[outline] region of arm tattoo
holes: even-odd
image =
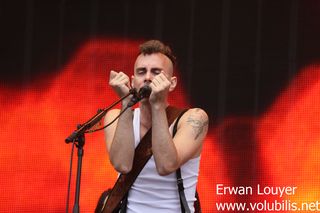
[[[202,132],[203,132],[205,128],[208,124],[208,120],[207,119],[204,121],[201,119],[202,115],[199,119],[199,116],[195,116],[191,114],[188,118],[187,121],[192,127],[194,131],[195,135],[195,139],[197,139]]]

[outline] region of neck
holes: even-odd
[[[152,124],[152,111],[150,103],[147,101],[143,102],[140,102],[139,109],[140,107],[140,121],[142,125],[148,128],[150,128]],[[170,104],[166,103],[166,107],[167,106]]]
[[[140,123],[147,128],[150,128],[151,126],[152,121],[151,110],[151,105],[148,103],[140,103]]]

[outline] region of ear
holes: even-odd
[[[177,84],[177,79],[174,75],[172,78],[171,76],[171,83],[169,88],[169,92],[173,91],[175,88]]]

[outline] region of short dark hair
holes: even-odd
[[[165,55],[172,61],[173,65],[177,64],[176,63],[176,58],[173,53],[170,47],[158,40],[150,40],[143,43],[139,46],[139,54],[142,54],[147,55],[155,53],[161,53]]]

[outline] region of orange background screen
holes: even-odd
[[[65,212],[71,144],[67,144],[63,141],[75,128],[78,123],[82,123],[94,115],[99,108],[104,108],[118,99],[108,85],[109,73],[111,69],[125,71],[131,75],[137,47],[140,42],[134,40],[98,39],[88,41],[82,45],[64,67],[53,74],[40,76],[29,84],[22,87],[0,86],[0,104],[1,110],[0,121],[2,125],[0,137],[1,144],[0,149],[0,212]],[[290,202],[298,202],[316,201],[320,196],[320,177],[319,173],[320,153],[320,66],[312,65],[300,71],[298,76],[282,91],[278,95],[268,110],[258,117],[243,116],[245,117],[231,116],[216,125],[211,125],[202,151],[198,189],[202,206],[204,212],[215,212],[217,202],[253,202],[281,200],[290,200]],[[80,212],[93,212],[98,199],[102,191],[112,186],[118,176],[109,162],[102,131],[92,134],[87,134],[83,160],[80,201]],[[216,189],[217,184],[228,186],[288,186],[298,187],[295,195],[286,195],[282,198],[272,195],[218,195]],[[181,83],[171,96],[170,103],[182,107],[190,107],[189,99]],[[69,212],[73,208],[76,171],[76,150],[75,148],[71,188]],[[179,80],[179,71],[176,72]]]

